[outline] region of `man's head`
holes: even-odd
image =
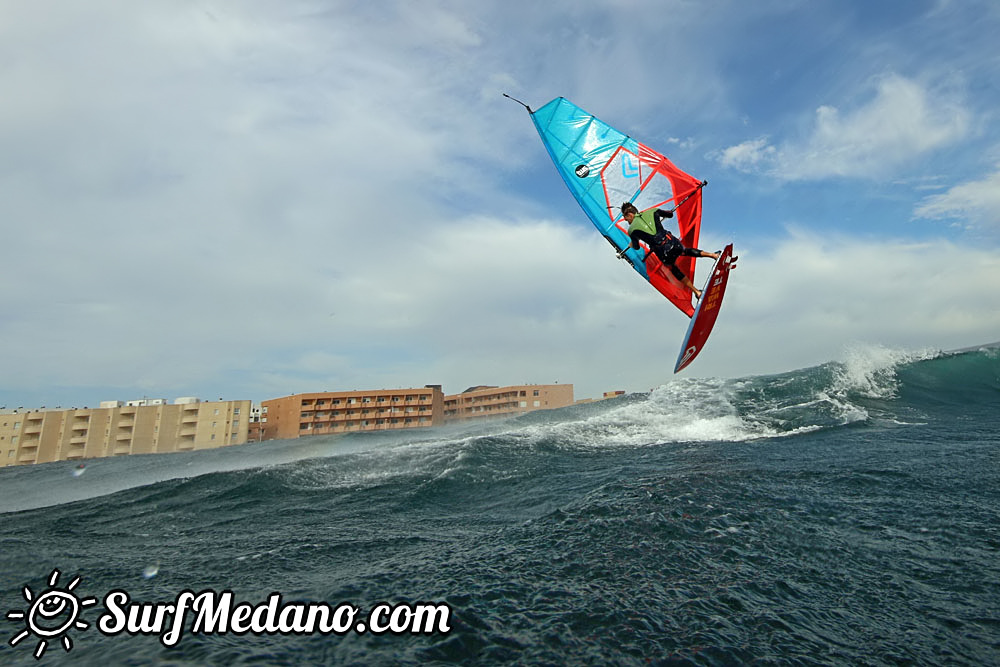
[[[623,217],[627,222],[631,223],[635,215],[637,215],[639,212],[636,206],[630,202],[625,202],[620,206]]]

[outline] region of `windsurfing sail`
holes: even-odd
[[[547,150],[568,188],[594,225],[642,277],[689,317],[694,314],[691,291],[685,287],[665,268],[657,257],[645,248],[631,250],[627,223],[622,217],[620,206],[627,201],[633,203],[640,212],[655,208],[676,209],[674,219],[679,229],[679,238],[686,247],[698,247],[702,210],[701,188],[706,184],[681,170],[662,154],[622,133],[560,96],[534,111],[524,103]],[[695,257],[681,257],[675,263],[689,279],[694,280]]]

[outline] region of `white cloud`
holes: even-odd
[[[737,169],[743,171],[753,171],[763,164],[768,164],[773,161],[776,156],[776,149],[768,143],[768,139],[763,137],[755,140],[749,140],[738,145],[727,148],[722,151],[718,159],[724,167]]]
[[[372,273],[336,281],[316,313],[295,315],[296,303],[277,313],[281,338],[298,341],[298,351],[279,372],[289,393],[309,387],[384,387],[441,382],[449,392],[479,383],[574,382],[578,397],[597,396],[609,390],[643,391],[668,381],[688,321],[625,264],[614,259],[608,245],[585,224],[570,226],[543,221],[479,217],[451,230],[439,229]],[[992,341],[1000,329],[1000,261],[993,252],[948,242],[875,241],[795,230],[768,248],[737,248],[739,259],[718,326],[704,352],[684,375],[738,376],[782,371],[841,358],[845,347],[857,341],[907,349],[949,349]],[[704,280],[710,261],[700,260],[697,280]],[[703,246],[716,248],[722,241],[708,235]]]
[[[847,236],[795,231],[767,251],[741,250],[717,329],[699,361],[704,365],[695,372],[742,374],[774,372],[776,359],[787,369],[814,365],[840,357],[846,344],[862,342],[914,350],[932,348],[945,350],[995,341],[1000,327],[1000,260],[993,251],[945,241],[929,243],[860,239]]]
[[[737,117],[729,63],[747,50],[744,10],[781,32],[785,6],[707,13],[691,3],[649,0],[626,3],[412,3],[220,2],[63,2],[6,4],[0,11],[0,221],[12,287],[0,294],[0,335],[7,396],[36,392],[46,402],[76,400],[47,394],[65,387],[113,387],[160,396],[193,395],[263,398],[293,391],[443,383],[448,392],[479,383],[574,381],[581,397],[611,389],[646,390],[667,380],[687,321],[612,254],[565,193],[523,111],[499,97],[505,90],[536,106],[561,93],[644,141],[688,153]],[[941,328],[872,329],[861,294],[846,303],[838,281],[857,279],[882,261],[849,239],[834,248],[793,238],[772,258],[746,249],[717,332],[691,372],[729,375],[822,361],[849,334],[891,344],[926,335],[926,344],[973,343],[993,315],[961,310],[951,334]],[[940,90],[899,76],[880,79],[870,101],[823,108],[800,139],[756,138],[718,155],[733,169],[775,170],[785,179],[888,170],[964,136],[968,113]],[[915,285],[932,279],[935,255],[903,248],[887,255]],[[954,199],[926,200],[923,215],[956,210],[959,194],[986,207],[987,194],[953,190]],[[900,303],[921,303],[927,293],[900,284]],[[947,252],[947,269],[982,261],[974,250],[959,263]],[[789,275],[797,275],[808,289],[789,292]],[[816,90],[796,90],[788,99],[816,98]],[[940,296],[947,309],[966,301]],[[998,282],[989,266],[978,278]],[[137,396],[91,395],[85,401]],[[840,329],[829,322],[869,322]]]
[[[669,315],[659,294],[647,290],[634,270],[615,260],[611,249],[586,223],[572,227],[536,220],[515,221],[480,216],[452,229],[439,228],[382,264],[377,274],[365,273],[339,282],[330,306],[336,315],[323,327],[322,340],[333,348],[358,350],[353,368],[344,368],[331,382],[347,385],[400,386],[415,383],[442,383],[447,391],[459,391],[472,384],[515,384],[525,382],[575,382],[582,396],[599,395],[622,377],[621,366],[628,358],[629,320],[643,303],[654,308],[658,321]],[[364,356],[392,355],[393,364],[368,364]],[[290,380],[289,388],[302,386],[301,368],[299,377]],[[679,323],[685,318],[679,313],[673,318]]]
[[[817,180],[832,177],[867,178],[888,176],[905,167],[913,160],[935,149],[947,146],[965,137],[970,123],[970,114],[955,100],[914,80],[897,75],[887,75],[876,80],[874,95],[866,104],[845,112],[832,105],[824,105],[816,109],[809,136],[802,139],[790,138],[775,146],[764,139],[751,140],[721,151],[717,158],[723,166],[749,171],[764,171],[783,180]]]
[[[954,186],[945,193],[926,197],[916,208],[914,213],[917,218],[938,219],[961,219],[972,225],[980,225],[1000,230],[1000,168],[995,172],[980,180]]]
[[[626,20],[617,9],[573,5],[575,19],[567,25],[565,5],[471,6],[461,3],[326,6],[312,2],[170,3],[119,4],[97,0],[85,5],[64,1],[56,12],[31,4],[5,6],[0,27],[0,87],[9,92],[0,110],[0,213],[7,249],[5,270],[24,281],[0,297],[0,335],[8,344],[0,363],[21,392],[63,386],[129,386],[158,393],[200,394],[206,386],[222,385],[264,396],[314,381],[431,381],[454,347],[441,343],[451,335],[459,346],[489,339],[505,354],[474,356],[485,368],[523,380],[557,356],[552,346],[569,338],[562,317],[599,318],[614,308],[573,311],[538,282],[581,290],[550,271],[575,267],[565,249],[586,254],[572,237],[481,220],[490,233],[467,233],[466,211],[524,210],[523,194],[496,184],[523,163],[551,171],[525,117],[501,100],[499,87],[484,95],[485,80],[504,86],[529,77],[533,96],[566,93],[567,72],[592,72],[580,81],[595,87],[592,67],[614,69],[607,56],[627,56],[637,84],[661,67],[635,50],[631,39],[611,38],[595,16]],[[705,92],[709,73],[696,67],[687,83]],[[462,378],[475,366],[459,353],[453,365]],[[537,341],[517,351],[504,346],[516,335]],[[572,345],[559,348],[581,365],[588,362]],[[564,31],[560,40],[533,37],[558,27]],[[660,100],[638,84],[648,109]],[[600,97],[635,105],[599,86]],[[525,9],[531,9],[534,28],[525,29]],[[577,58],[561,64],[568,44]],[[450,248],[444,258],[430,247]]]

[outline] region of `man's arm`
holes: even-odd
[[[648,245],[653,245],[655,238],[643,230],[639,229],[635,229],[630,233],[631,247],[636,250],[640,249],[639,243],[640,241],[644,242]]]
[[[658,234],[663,232],[662,220],[665,218],[673,218],[673,212],[668,210],[656,209],[653,214],[654,224]]]

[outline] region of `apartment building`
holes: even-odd
[[[576,401],[576,404],[583,404],[606,400],[623,396],[627,393],[623,390],[615,390],[613,391],[608,391],[604,392],[601,398],[592,398],[580,399]]]
[[[125,403],[114,401],[101,403],[99,408],[89,409],[14,411],[0,412],[0,466],[136,454],[176,452],[312,435],[434,427],[453,421],[511,416],[536,410],[560,408],[574,404],[572,384],[562,385],[476,386],[456,395],[444,396],[439,384],[410,389],[347,391],[299,394],[263,401],[259,405],[246,401],[201,401],[196,398],[178,398],[172,405],[162,399],[144,399]]]
[[[261,402],[259,425],[251,426],[258,438],[264,440],[294,438],[309,435],[431,427],[458,420],[505,417],[535,410],[565,407],[573,404],[573,384],[563,385],[526,385],[503,387],[473,387],[458,395],[444,396],[439,385],[429,385],[421,389],[406,389],[330,392],[298,394]]]
[[[430,427],[443,423],[443,394],[440,385],[429,385],[423,388],[311,393],[295,395],[263,401],[261,411],[261,436],[263,440],[293,438],[308,435]]]
[[[510,416],[532,411],[565,407],[574,404],[572,383],[561,385],[525,385],[501,387],[479,386],[470,388],[460,394],[446,396],[444,400],[444,420],[448,422],[472,419]]]
[[[260,442],[263,438],[263,428],[266,421],[263,417],[263,409],[260,404],[254,403],[251,407],[248,434],[248,442]]]
[[[182,398],[169,405],[164,399],[146,399],[125,403],[114,401],[101,403],[101,407],[65,410],[7,411],[0,413],[0,466],[134,454],[170,452],[212,448],[247,442],[251,401],[219,401],[203,402],[196,398]]]

